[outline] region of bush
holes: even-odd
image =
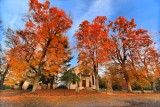
[[[99,88],[104,89],[106,89],[106,84],[107,80],[106,82],[105,78],[99,76]]]
[[[61,85],[56,88],[57,89],[68,89],[65,85]]]
[[[9,86],[3,85],[3,90],[13,89],[13,88]]]
[[[140,86],[136,85],[133,85],[132,88],[134,90],[140,90]]]
[[[27,89],[32,89],[33,87],[34,86],[30,84]]]
[[[160,90],[160,86],[158,86],[156,87],[159,92]]]
[[[113,84],[112,86],[113,90],[122,90],[122,86],[121,86],[118,84]]]

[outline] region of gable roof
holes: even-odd
[[[94,73],[92,68],[85,64],[81,64],[79,65],[75,67],[74,68],[74,72],[77,74],[81,74],[79,73],[86,75],[92,74],[93,76]]]

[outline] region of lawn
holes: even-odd
[[[74,107],[97,106],[104,106],[113,107],[113,106],[117,107],[121,106],[125,107],[129,106],[138,107],[160,107],[160,94],[152,94],[154,93],[146,94],[139,94],[135,93],[131,94],[122,92],[115,92],[112,94],[107,94],[104,92],[96,93],[95,91],[83,90],[78,93],[75,92],[75,90],[67,90],[61,89],[57,89],[55,90],[38,90],[36,95],[35,93],[35,95],[29,92],[30,91],[18,93],[20,91],[17,91],[8,91],[0,92],[0,107],[58,107],[56,106],[65,107]],[[19,94],[16,94],[12,95],[13,93],[17,93]]]

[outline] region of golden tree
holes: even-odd
[[[66,31],[70,28],[72,24],[72,20],[68,17],[67,16],[63,10],[59,9],[56,7],[49,7],[50,2],[47,0],[46,1],[45,3],[41,3],[37,0],[30,0],[29,7],[29,12],[28,12],[26,24],[25,29],[16,31],[15,35],[9,37],[8,42],[11,45],[13,45],[13,47],[10,51],[17,55],[13,58],[15,59],[14,63],[16,63],[20,61],[24,65],[26,65],[21,68],[25,67],[26,72],[27,71],[31,69],[35,72],[35,76],[34,85],[32,91],[33,92],[35,92],[37,88],[38,82],[42,73],[48,73],[49,71],[49,74],[53,75],[57,74],[54,72],[59,72],[63,71],[62,66],[64,66],[65,62],[70,59],[71,55],[68,39],[66,35],[65,36]]]

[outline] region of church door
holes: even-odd
[[[82,80],[82,86],[85,87],[86,87],[86,80]]]

